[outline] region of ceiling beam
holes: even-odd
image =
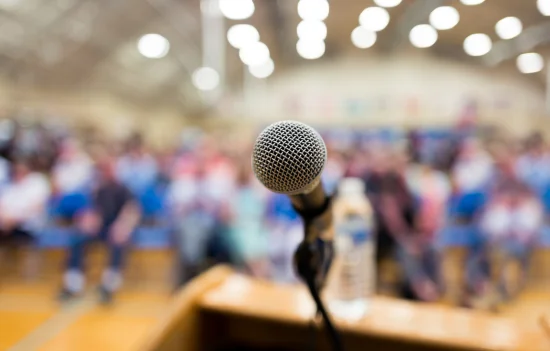
[[[494,43],[490,52],[485,55],[481,58],[483,63],[489,66],[494,66],[506,60],[511,59],[523,53],[528,52],[540,45],[550,42],[550,22],[547,22],[526,28],[520,35],[515,38],[508,40],[501,40]]]
[[[198,28],[202,25],[194,15],[193,17],[193,11],[181,1],[167,0],[146,0],[149,5],[163,17],[168,21],[170,25],[181,38],[186,50],[185,55],[176,55],[177,60],[188,76],[190,77],[195,69],[201,66],[201,45],[197,38],[190,35],[192,28]]]
[[[283,61],[288,61],[290,49],[294,47],[295,43],[291,38],[294,39],[295,28],[290,26],[288,19],[291,6],[288,4],[295,5],[294,2],[282,0],[264,0],[262,4],[265,4],[266,9],[265,13],[272,33],[275,39],[279,58]],[[291,7],[295,10],[295,6]]]

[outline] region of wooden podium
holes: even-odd
[[[292,351],[325,350],[330,351],[327,336],[323,327],[313,323],[314,305],[305,288],[299,285],[282,285],[256,280],[237,274],[226,266],[217,266],[189,283],[177,296],[170,311],[152,333],[141,351],[159,351],[286,350]],[[478,312],[426,304],[413,303],[395,299],[374,297],[366,317],[357,322],[334,321],[343,337],[345,350],[382,350],[387,351],[400,350],[537,351],[550,350],[550,342],[542,331],[526,331],[514,320]]]

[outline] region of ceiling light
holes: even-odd
[[[138,44],[138,51],[144,56],[148,58],[161,58],[167,55],[170,47],[169,42],[166,38],[158,34],[146,34],[139,39]]]
[[[489,36],[481,33],[476,33],[478,34],[473,34],[467,37],[464,42],[464,49],[467,54],[471,56],[482,56],[486,54],[491,50],[492,46],[492,42]]]
[[[390,20],[390,16],[387,10],[383,8],[379,7],[369,7],[362,11],[359,17],[359,24],[368,30],[377,32],[383,30],[388,24]]]
[[[299,23],[297,27],[297,34],[299,39],[306,40],[324,40],[327,35],[327,28],[325,23],[321,21],[317,20],[304,20]]]
[[[245,46],[259,41],[260,37],[258,30],[254,26],[247,24],[235,24],[228,30],[227,35],[228,42],[235,48],[239,49]]]
[[[249,66],[249,71],[254,77],[262,79],[269,77],[274,71],[274,67],[275,69],[274,63],[272,59],[269,59],[269,60],[260,65]]]
[[[518,57],[516,62],[518,67],[519,71],[525,74],[529,74],[539,72],[543,69],[544,65],[544,61],[541,55],[537,53],[524,53]]]
[[[233,20],[243,20],[248,18],[252,16],[255,10],[254,4],[252,0],[219,0],[219,7],[222,14],[227,18]]]
[[[550,0],[537,0],[537,6],[542,15],[546,16],[550,16]]]
[[[208,67],[201,67],[193,72],[193,83],[198,90],[207,91],[216,89],[220,83],[220,76],[216,70],[212,68]]]
[[[240,49],[239,56],[244,64],[251,66],[256,65],[260,65],[266,62],[270,57],[270,53],[268,47],[264,43],[260,42],[255,42]]]
[[[413,46],[420,48],[425,48],[433,46],[438,39],[438,35],[436,30],[431,26],[427,24],[421,24],[412,28],[409,35],[409,38]]]
[[[328,17],[329,13],[329,4],[327,0],[300,0],[298,3],[298,15],[304,20],[316,20],[323,21]]]
[[[377,39],[377,35],[376,32],[370,31],[365,28],[361,26],[358,26],[352,31],[351,38],[353,44],[357,47],[363,49],[372,47],[375,43]]]
[[[398,6],[402,1],[403,0],[374,0],[374,3],[379,6],[389,8]]]
[[[498,36],[502,39],[511,39],[518,36],[522,31],[523,27],[521,22],[518,18],[514,17],[506,17],[497,22],[495,29]]]
[[[442,6],[437,8],[432,11],[429,17],[430,24],[436,29],[441,30],[446,30],[450,29],[454,27],[458,24],[460,17],[458,11],[454,7],[448,6]]]
[[[475,5],[478,5],[484,2],[486,0],[459,0],[465,5],[471,6]]]
[[[218,72],[212,68],[208,67],[201,67],[193,72],[192,79],[193,83],[197,89],[204,91],[208,91],[213,90],[219,85],[220,79]]]
[[[296,46],[298,54],[303,58],[312,60],[322,57],[325,51],[325,45],[324,41],[299,40]]]

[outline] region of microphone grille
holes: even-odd
[[[315,186],[325,165],[327,157],[326,147],[320,135],[312,128],[302,123],[293,121],[281,121],[271,125],[262,131],[255,143],[252,156],[252,168],[259,181],[271,191],[291,195],[308,192]]]

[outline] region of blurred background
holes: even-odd
[[[137,335],[147,330],[166,307],[171,293],[214,264],[227,262],[246,274],[283,283],[296,283],[290,259],[303,234],[300,221],[285,196],[267,192],[251,173],[250,158],[255,137],[266,125],[279,120],[299,120],[318,129],[330,151],[323,177],[325,189],[333,194],[341,178],[362,178],[376,220],[378,285],[381,294],[503,313],[519,318],[536,315],[549,296],[550,272],[550,122],[550,77],[546,69],[550,38],[550,0],[365,0],[357,1],[297,0],[0,0],[0,350],[71,349],[74,333],[85,336],[107,350],[133,349],[138,341],[119,337],[130,324]],[[424,267],[439,273],[431,280],[406,269],[406,262],[395,254],[404,245],[414,260],[434,259]],[[95,286],[99,286],[100,301],[113,307],[107,311],[95,307]],[[63,302],[75,299],[80,303],[62,310]],[[405,243],[397,239],[403,235],[412,238]]]

